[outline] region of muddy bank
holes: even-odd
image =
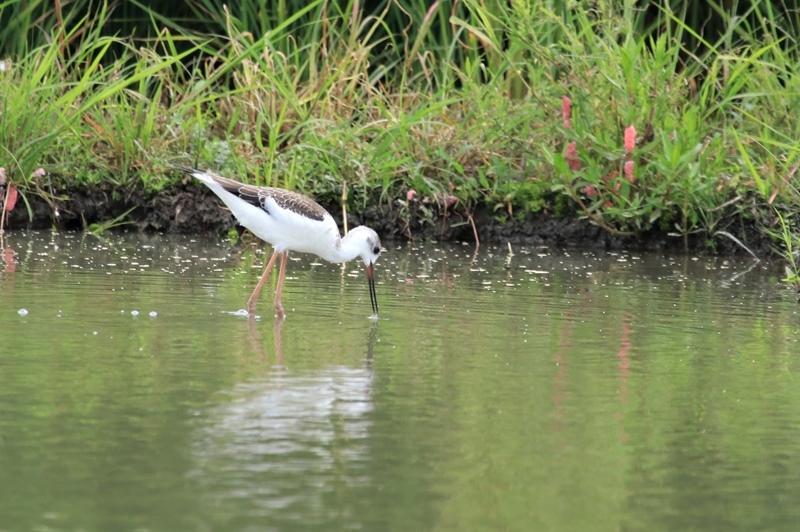
[[[30,220],[24,201],[19,201],[7,222],[7,228],[56,228],[68,230],[81,230],[95,223],[101,224],[109,222],[129,211],[121,228],[151,232],[211,234],[224,232],[237,226],[231,214],[220,207],[220,201],[208,190],[193,183],[187,183],[153,194],[136,191],[121,192],[110,187],[98,187],[70,191],[69,199],[48,201],[31,192],[26,195],[33,216]],[[541,212],[528,215],[525,220],[512,220],[502,223],[487,209],[478,209],[473,215],[474,224],[482,244],[519,244],[591,249],[684,251],[686,245],[692,253],[744,254],[744,250],[729,238],[719,235],[712,239],[705,233],[692,234],[686,239],[655,230],[632,236],[617,236],[577,216],[560,217]],[[420,215],[413,207],[409,210],[384,205],[356,214],[348,213],[349,227],[364,224],[373,228],[385,239],[407,240],[411,238],[458,242],[471,242],[475,240],[472,224],[464,212],[439,212],[435,219]],[[773,254],[771,241],[753,220],[740,218],[731,221],[724,229],[762,257]],[[325,206],[341,225],[341,207],[336,204]]]

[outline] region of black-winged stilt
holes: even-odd
[[[376,317],[378,313],[374,276],[374,265],[381,252],[380,239],[375,231],[365,226],[355,227],[343,237],[330,214],[316,202],[302,194],[278,188],[253,186],[179,164],[179,169],[201,181],[221,199],[241,224],[259,238],[271,244],[275,249],[247,304],[248,315],[254,316],[255,304],[263,285],[277,258],[281,257],[278,281],[276,286],[274,306],[278,318],[283,319],[285,315],[281,302],[281,297],[289,251],[311,253],[333,263],[339,263],[361,257],[366,267],[372,308]]]

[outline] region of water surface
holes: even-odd
[[[231,245],[219,239],[111,234],[102,239],[78,234],[14,232],[6,236],[0,271],[0,530],[341,530],[794,530],[800,519],[800,400],[797,302],[780,281],[779,265],[747,260],[523,248],[483,248],[476,254],[471,246],[389,244],[378,264],[380,319],[373,322],[362,264],[329,265],[307,256],[293,256],[284,293],[285,323],[272,319],[271,286],[264,288],[256,321],[239,316],[267,257],[260,248]]]

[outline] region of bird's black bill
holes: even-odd
[[[376,292],[374,277],[374,269],[372,264],[367,265],[367,271],[369,288],[372,307],[374,315],[378,316],[378,306]]]

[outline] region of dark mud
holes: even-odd
[[[56,228],[68,230],[85,229],[94,224],[110,223],[130,210],[122,219],[125,224],[116,226],[122,229],[150,232],[210,234],[225,232],[236,226],[233,216],[221,207],[218,199],[206,189],[193,183],[186,183],[155,194],[138,191],[121,192],[110,187],[96,187],[70,191],[67,199],[48,201],[33,192],[26,195],[32,218],[23,200],[19,202],[7,221],[6,228]],[[640,251],[653,250],[734,255],[746,253],[739,244],[724,235],[692,234],[686,240],[656,229],[633,236],[616,235],[578,216],[559,217],[542,212],[528,214],[523,221],[517,219],[501,222],[487,209],[477,209],[472,216],[481,244],[511,244],[542,245],[573,248]],[[440,241],[475,242],[473,225],[465,213],[457,211],[442,211],[434,218],[419,215],[412,206],[410,211],[384,205],[370,208],[356,214],[348,213],[349,228],[362,224],[372,227],[386,240],[430,239]],[[724,229],[761,257],[773,254],[772,242],[753,220],[740,218],[731,220]],[[341,227],[341,205],[322,205],[328,208]]]

